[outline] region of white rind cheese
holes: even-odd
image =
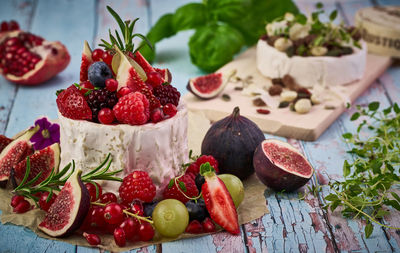
[[[124,171],[116,175],[122,178],[136,170],[143,170],[148,172],[157,188],[157,197],[160,197],[163,189],[170,179],[179,173],[181,169],[181,165],[188,162],[188,149],[187,132],[188,120],[187,109],[183,104],[178,107],[178,112],[174,117],[157,123],[158,124],[149,123],[144,125],[134,126],[125,124],[111,125],[99,124],[82,120],[74,120],[63,117],[59,112],[61,159],[61,169],[74,159],[77,168],[82,169],[84,174],[98,166],[106,157],[108,153],[111,153],[113,160],[109,171],[123,170]],[[120,184],[119,182],[105,181],[101,183],[104,192],[109,191],[117,194]]]
[[[257,45],[256,60],[257,67],[261,74],[270,78],[281,78],[287,74],[292,76],[298,84],[307,87],[312,87],[319,85],[326,87],[346,84],[361,79],[364,73],[366,62],[367,48],[365,43],[361,42],[362,49],[354,48],[354,53],[350,55],[346,55],[338,57],[322,56],[310,56],[306,57],[296,56],[288,57],[285,52],[281,52],[276,49],[263,40],[259,40]]]

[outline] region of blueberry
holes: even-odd
[[[144,205],[144,215],[147,217],[151,217],[152,215],[152,213],[155,208],[155,206],[159,203],[156,201],[152,201],[154,202],[146,203],[142,204]]]
[[[189,214],[189,219],[190,221],[197,220],[200,222],[204,220],[205,218],[209,216],[208,212],[205,205],[204,200],[200,199],[196,201],[198,202],[197,203],[193,200],[186,202],[185,206],[187,207]]]
[[[200,173],[196,175],[195,179],[195,183],[199,191],[201,191],[202,185],[204,184],[205,180],[204,176],[201,176]]]
[[[108,66],[105,62],[99,61],[100,62],[95,62],[91,64],[88,70],[88,76],[89,80],[94,86],[103,88],[104,86],[105,88],[105,81],[108,79],[112,78],[113,76],[112,72]]]

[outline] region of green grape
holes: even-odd
[[[152,218],[154,222],[155,229],[163,236],[168,237],[176,237],[184,232],[189,222],[189,215],[186,206],[181,202],[175,199],[166,199],[159,202],[156,206],[152,214]]]
[[[223,181],[229,192],[230,193],[236,208],[241,204],[244,198],[244,188],[243,184],[239,178],[233,175],[229,174],[222,174],[217,176]]]

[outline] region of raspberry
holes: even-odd
[[[137,199],[141,200],[145,202],[151,202],[155,196],[156,192],[156,188],[154,184],[149,176],[147,172],[141,171],[134,171],[123,179],[123,181],[119,189],[119,195],[123,203],[130,204],[133,200]]]
[[[199,172],[200,166],[195,162],[193,162],[193,163],[189,165],[186,171],[186,174],[190,173],[194,174],[195,177]]]
[[[138,125],[146,123],[149,119],[150,116],[149,103],[148,99],[142,93],[138,92],[133,92],[120,98],[117,104],[114,106],[113,111],[115,116],[119,122],[134,125]]]
[[[201,165],[207,162],[209,162],[211,166],[215,169],[216,173],[219,173],[218,166],[218,162],[213,156],[209,155],[201,155],[196,161],[196,163],[199,167],[199,169]]]
[[[153,92],[154,96],[160,100],[161,105],[165,105],[169,103],[171,103],[175,105],[176,106],[178,106],[180,97],[180,93],[176,88],[169,84],[165,84],[154,87]]]
[[[91,109],[93,114],[91,119],[95,122],[99,122],[98,115],[99,112],[104,108],[108,108],[112,109],[118,101],[118,99],[116,93],[110,91],[105,88],[101,89],[95,90],[93,90],[86,98],[88,104]]]
[[[56,102],[59,110],[61,114],[65,117],[72,119],[79,120],[88,120],[92,119],[92,112],[85,99],[85,98],[73,84],[70,87],[58,94]]]
[[[163,198],[166,199],[176,199],[182,202],[183,203],[185,203],[190,200],[185,196],[192,197],[196,197],[199,193],[194,180],[188,175],[183,175],[177,179],[177,185],[175,182],[175,178],[172,178],[170,182],[165,188],[163,192]],[[177,186],[178,184],[179,188],[178,190]],[[184,192],[186,196],[183,195]]]
[[[150,111],[152,111],[157,108],[160,108],[161,106],[160,102],[153,94],[150,89],[146,86],[147,87],[142,87],[140,90],[141,93],[146,96],[146,97],[149,101],[150,107]]]

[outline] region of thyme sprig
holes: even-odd
[[[338,206],[342,207],[341,212],[344,217],[351,218],[358,218],[366,222],[365,231],[366,239],[374,232],[372,222],[389,229],[400,229],[383,223],[382,219],[390,213],[389,206],[400,211],[400,197],[396,192],[400,179],[399,175],[400,159],[400,108],[397,103],[381,111],[378,110],[380,105],[379,102],[371,102],[366,109],[357,105],[358,111],[352,115],[351,121],[363,119],[357,129],[356,133],[347,133],[343,134],[344,140],[353,147],[347,152],[355,157],[353,161],[344,160],[343,169],[344,181],[333,181],[328,184],[332,193],[325,197],[326,202],[325,209],[329,208],[333,212]]]
[[[66,182],[75,170],[75,164],[74,160],[68,164],[60,171],[56,172],[54,167],[47,178],[38,184],[34,185],[36,183],[43,173],[42,171],[37,174],[34,178],[28,181],[29,176],[31,171],[31,164],[30,159],[31,158],[27,157],[27,165],[24,177],[20,183],[13,191],[15,194],[24,196],[25,197],[31,199],[38,205],[38,199],[39,201],[38,193],[45,192],[49,192],[47,200],[48,202],[53,197],[54,191],[59,192],[61,188]],[[98,195],[98,188],[94,181],[99,180],[121,181],[123,180],[115,175],[123,170],[120,170],[108,172],[110,166],[112,162],[111,154],[108,154],[104,161],[97,167],[91,171],[82,176],[81,175],[81,180],[86,183],[92,183],[96,188],[96,192]]]
[[[115,32],[115,37],[112,33],[110,28],[109,31],[109,35],[110,43],[103,39],[101,39],[102,43],[98,45],[103,47],[107,50],[114,51],[114,46],[117,46],[121,51],[126,52],[132,52],[134,53],[139,50],[143,46],[147,44],[153,51],[153,47],[150,41],[143,35],[139,33],[134,33],[134,27],[139,18],[134,19],[133,21],[129,20],[123,21],[119,15],[109,6],[107,6],[107,9],[117,22],[119,26],[122,37],[116,29]],[[141,45],[135,49],[134,46],[133,40],[136,36],[140,38],[146,43],[141,43]]]

